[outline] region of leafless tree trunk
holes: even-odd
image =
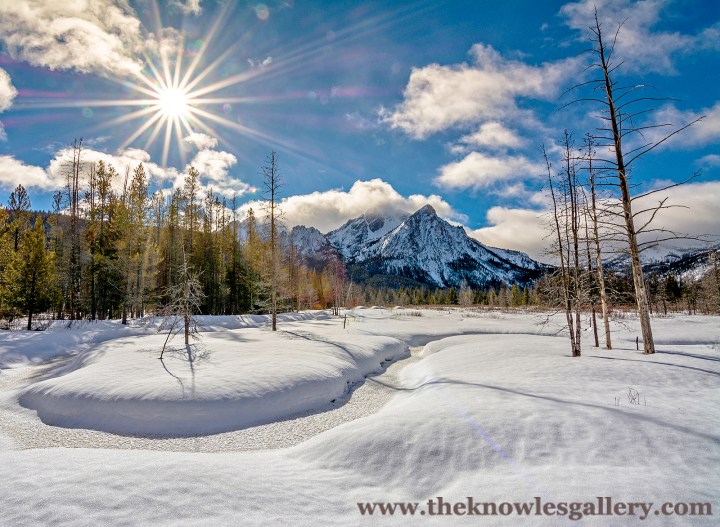
[[[612,350],[608,303],[606,290],[599,231],[597,200],[595,177],[595,171],[592,163],[594,154],[593,149],[593,139],[589,135],[587,139],[588,149],[588,163],[590,194],[590,218],[592,222],[592,237],[594,242],[595,252],[595,263],[599,294],[600,298],[605,337],[605,346],[607,350]]]
[[[579,243],[578,239],[579,223],[579,211],[577,207],[577,181],[570,151],[570,138],[566,131],[565,140],[565,170],[560,174],[562,179],[558,195],[554,184],[551,165],[544,147],[543,151],[547,169],[548,185],[553,206],[553,225],[557,240],[556,252],[559,257],[560,263],[561,292],[570,341],[572,357],[577,357],[581,355],[581,338],[579,291]]]
[[[167,336],[159,357],[161,361],[169,339],[179,331],[178,326],[181,319],[184,338],[184,343],[187,348],[191,337],[199,336],[198,324],[195,316],[199,311],[204,295],[198,275],[194,273],[187,260],[185,251],[183,249],[182,262],[178,274],[178,282],[168,288],[167,295],[170,302],[160,311],[164,319],[157,331],[166,332]]]
[[[265,191],[267,198],[266,209],[269,217],[270,233],[269,237],[270,241],[270,280],[272,331],[277,331],[277,318],[279,275],[278,270],[278,235],[277,231],[280,214],[278,203],[279,190],[282,185],[278,169],[278,163],[276,151],[272,151],[268,157],[266,165],[262,169],[264,180]]]
[[[80,290],[81,272],[81,259],[80,215],[79,201],[82,146],[82,138],[73,141],[72,146],[73,158],[67,174],[67,191],[70,216],[70,250],[68,266],[68,279],[67,284],[70,319],[74,320],[80,316],[80,303],[77,295]]]
[[[645,284],[632,208],[632,202],[629,187],[622,143],[623,134],[620,127],[618,110],[613,92],[615,84],[611,77],[611,67],[602,38],[601,26],[596,13],[594,31],[597,38],[597,51],[604,80],[604,96],[606,100],[615,157],[616,172],[621,193],[621,199],[625,228],[627,236],[636,301],[643,339],[644,354],[655,354],[655,348],[652,333],[648,300]]]

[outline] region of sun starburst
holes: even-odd
[[[166,118],[173,118],[181,116],[186,116],[188,112],[188,107],[191,102],[184,91],[175,87],[164,87],[159,90],[157,94],[158,101],[157,102],[158,110],[163,113]]]
[[[281,58],[257,65],[250,61],[251,67],[247,70],[217,78],[222,66],[236,54],[243,54],[244,39],[240,38],[213,57],[210,45],[222,32],[237,2],[224,2],[207,33],[186,48],[182,32],[168,33],[162,23],[158,0],[150,0],[148,12],[153,23],[149,37],[168,34],[174,35],[175,42],[156,40],[142,55],[145,68],[130,77],[112,79],[132,93],[128,97],[111,99],[86,99],[31,101],[14,105],[16,109],[40,110],[54,108],[81,108],[85,117],[92,117],[95,107],[112,108],[123,114],[86,128],[86,132],[103,132],[111,130],[113,134],[129,125],[137,125],[118,145],[118,152],[133,147],[151,151],[159,141],[161,145],[160,163],[166,167],[171,151],[187,163],[187,152],[182,139],[197,131],[208,134],[230,149],[236,148],[237,141],[229,142],[222,134],[228,129],[254,142],[313,161],[324,158],[321,152],[312,152],[293,137],[280,137],[242,124],[232,105],[264,104],[292,99],[306,99],[310,94],[303,91],[284,91],[253,96],[237,96],[238,87],[261,76],[268,82],[316,66],[327,57],[327,38],[312,39],[279,51]],[[410,16],[416,9],[404,9],[353,24],[333,34],[333,42],[364,38],[401,16]],[[362,89],[345,92],[355,94],[346,96],[362,96]],[[177,148],[170,149],[174,137]],[[235,113],[235,119],[228,119],[230,113]]]

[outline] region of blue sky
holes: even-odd
[[[584,69],[590,56],[577,54],[587,47],[593,5],[597,6],[608,34],[624,19],[616,55],[626,61],[620,73],[629,84],[649,84],[648,95],[677,99],[657,102],[646,122],[682,125],[703,114],[706,118],[636,165],[632,178],[644,190],[703,171],[693,184],[670,192],[672,200],[692,208],[669,211],[661,219],[667,226],[695,233],[720,234],[720,89],[720,3],[713,0],[577,1],[320,2],[316,1],[219,2],[215,0],[92,0],[54,3],[34,0],[0,3],[0,195],[3,201],[19,181],[28,186],[34,206],[48,208],[52,194],[61,187],[68,143],[83,136],[88,161],[104,158],[120,170],[144,161],[154,190],[178,186],[190,163],[199,169],[205,186],[228,197],[235,193],[244,210],[259,198],[260,168],[271,149],[278,151],[283,179],[287,223],[305,223],[326,231],[367,210],[410,212],[430,202],[442,217],[464,224],[472,235],[491,245],[524,250],[539,258],[543,242],[542,212],[547,203],[542,191],[540,144],[546,144],[552,153],[565,127],[580,137],[596,125],[597,107],[590,104],[557,109],[574,96],[562,96],[565,89],[588,76]],[[163,90],[150,65],[165,79],[163,64],[167,64],[171,86],[180,55],[179,81],[186,78],[191,98],[178,106]],[[178,115],[167,142],[165,120]]]

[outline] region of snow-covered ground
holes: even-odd
[[[357,309],[348,313],[348,325],[322,311],[282,316],[278,334],[268,331],[265,317],[206,317],[202,339],[188,351],[175,340],[164,362],[157,359],[164,338],[156,333],[157,320],[126,327],[110,322],[55,325],[45,332],[0,332],[0,398],[0,525],[405,525],[414,524],[555,525],[579,524],[565,516],[394,516],[361,516],[356,502],[421,502],[440,496],[447,501],[529,502],[540,496],[543,502],[595,501],[599,495],[626,502],[653,502],[656,511],[663,502],[710,502],[715,516],[590,516],[582,518],[581,525],[717,525],[720,512],[720,317],[679,316],[654,320],[657,354],[649,357],[635,351],[636,320],[615,324],[614,351],[592,348],[587,330],[583,357],[570,359],[558,317],[542,326],[540,314],[422,310]]]

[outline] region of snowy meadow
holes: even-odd
[[[157,332],[159,321],[148,318],[123,327],[119,322],[57,322],[40,332],[0,332],[0,525],[457,525],[715,525],[720,511],[718,465],[720,458],[720,317],[679,315],[654,319],[656,355],[636,351],[637,319],[613,323],[615,350],[593,349],[591,331],[584,331],[583,356],[572,359],[560,317],[527,311],[356,308],[336,316],[320,311],[280,315],[277,333],[269,330],[267,316],[202,317],[200,338],[185,347],[179,337],[169,343],[163,360],[158,360],[165,336]],[[477,519],[468,501],[511,505]],[[416,509],[382,514],[374,504],[418,504]],[[556,504],[538,514],[522,514],[513,504]],[[577,518],[559,505],[574,502],[594,504]],[[714,516],[691,514],[690,504],[709,503]],[[663,503],[682,505],[664,511]]]

